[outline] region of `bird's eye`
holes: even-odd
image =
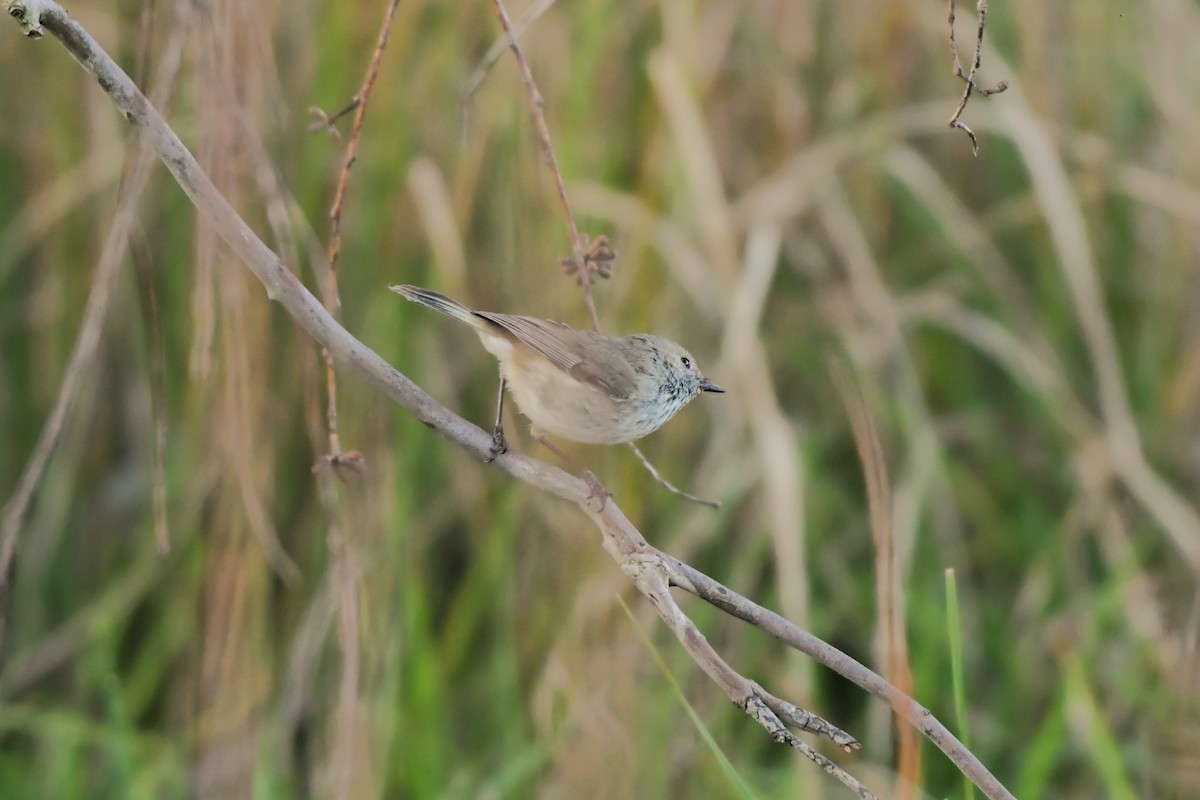
[[[682,356],[681,361],[682,365],[686,368],[690,368],[692,364],[690,359],[686,356]]]

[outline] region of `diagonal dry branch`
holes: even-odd
[[[883,700],[935,743],[990,798],[1013,798],[1010,792],[925,708],[861,664],[806,631],[650,545],[615,502],[595,499],[587,483],[543,462],[517,453],[506,453],[492,462],[515,478],[544,493],[574,504],[598,525],[605,549],[644,594],[698,664],[743,709],[777,739],[799,750],[810,750],[788,727],[808,727],[803,713],[741,676],[720,658],[671,596],[668,587],[677,586],[825,664]],[[348,367],[448,440],[483,460],[490,456],[491,436],[443,406],[345,330],[231,207],[155,108],[86,31],[55,3],[41,0],[4,0],[4,7],[30,37],[39,38],[48,30],[91,73],[127,120],[142,133],[200,213],[266,287],[269,298],[280,303],[296,321],[341,364]],[[818,754],[820,763],[863,798],[874,795]],[[855,743],[843,733],[818,724],[817,728],[845,748]]]

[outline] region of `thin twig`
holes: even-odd
[[[323,293],[324,305],[329,312],[336,316],[340,308],[340,300],[337,282],[338,264],[341,248],[341,222],[350,171],[357,159],[360,139],[369,98],[377,78],[382,57],[390,37],[390,32],[399,0],[390,0],[363,84],[351,102],[331,118],[325,118],[326,126],[332,126],[336,120],[353,109],[355,113],[352,128],[338,180],[330,213],[331,233],[327,254],[328,274]],[[322,356],[325,366],[327,402],[326,413],[329,441],[329,451],[325,457],[326,463],[336,468],[345,464],[357,472],[363,468],[363,458],[357,450],[343,455],[338,434],[337,396],[336,374],[332,356],[327,349],[322,349]]]
[[[965,82],[963,94],[949,122],[949,128],[963,130],[971,140],[974,155],[978,155],[978,143],[976,135],[972,129],[959,120],[973,91],[985,96],[1001,93],[1008,88],[1008,82],[1002,80],[992,87],[984,88],[976,85],[976,76],[980,68],[982,48],[986,19],[988,0],[977,0],[978,25],[974,59],[969,74],[964,74],[957,50],[955,35],[955,21],[956,13],[955,0],[948,0],[948,13],[949,39],[952,56],[952,68],[954,75]]]
[[[470,111],[476,94],[496,63],[510,45],[510,37],[504,34],[492,44],[464,84],[460,94],[461,126],[465,140],[470,124]],[[539,0],[526,11],[513,27],[512,38],[520,40],[529,26],[556,4],[559,0]]]
[[[316,106],[311,106],[309,112],[314,118],[308,129],[310,133],[318,133],[322,131],[327,131],[335,138],[340,138],[340,134],[336,128],[336,124],[342,117],[355,110],[361,105],[361,96],[357,94],[343,108],[331,115],[327,114],[324,110]]]
[[[399,0],[390,0],[377,41],[363,84],[351,103],[334,117],[335,120],[353,108],[355,113],[351,133],[349,138],[330,213],[331,227],[331,238],[328,250],[328,259],[331,271],[326,289],[325,306],[332,311],[340,306],[337,291],[336,269],[341,247],[341,219],[350,171],[357,159],[361,134],[369,99],[377,78],[382,57],[390,38],[390,32]]]
[[[490,456],[491,435],[448,410],[343,328],[250,228],[225,199],[163,118],[97,43],[55,3],[39,0],[31,15],[27,3],[4,0],[4,6],[29,34],[47,29],[89,71],[131,124],[145,130],[158,155],[202,216],[264,285],[270,298],[280,303],[302,328],[342,363],[441,435],[483,461]],[[545,463],[511,451],[494,459],[496,466],[539,491],[573,503],[598,526],[605,549],[637,586],[661,593],[660,582],[678,586],[828,665],[888,703],[938,745],[989,798],[1012,798],[1011,794],[928,710],[858,662],[785,619],[739,595],[691,567],[653,548],[613,501],[595,497],[587,483]],[[765,702],[749,702],[744,710],[761,722]]]
[[[590,240],[585,236],[581,236],[570,206],[564,181],[554,151],[544,113],[544,102],[517,39],[502,0],[493,0],[494,7],[518,66],[546,161],[554,179],[570,242],[573,249],[573,257],[563,262],[565,270],[576,273],[577,281],[584,291],[585,301],[595,330],[599,330],[599,323],[591,286],[597,273],[602,277],[609,276],[596,267],[596,263],[589,250]]]
[[[671,493],[714,510],[720,510],[722,504],[718,501],[705,499],[691,494],[678,488],[660,474],[654,466],[642,452],[635,443],[631,442],[627,444],[646,470],[659,483]]]

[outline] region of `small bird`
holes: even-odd
[[[484,345],[499,361],[501,380],[490,461],[507,449],[501,421],[505,385],[523,414],[530,420],[532,433],[540,441],[547,433],[575,442],[591,444],[624,444],[654,432],[702,392],[724,393],[720,387],[703,377],[693,357],[683,347],[669,340],[644,333],[613,338],[595,331],[577,329],[562,323],[521,316],[472,310],[438,293],[407,285],[389,287],[408,300],[435,310],[472,327]]]

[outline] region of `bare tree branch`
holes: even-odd
[[[494,464],[515,478],[544,493],[574,504],[592,519],[602,534],[603,547],[639,588],[706,673],[755,720],[792,746],[795,738],[775,709],[782,710],[790,723],[803,728],[802,718],[775,699],[756,693],[757,686],[739,675],[714,652],[669,594],[667,587],[676,585],[827,665],[883,700],[930,738],[990,798],[1013,798],[1003,785],[925,708],[855,660],[783,618],[745,598],[684,563],[652,547],[613,501],[597,498],[584,481],[536,459],[512,452],[495,457]],[[84,29],[54,2],[4,0],[4,7],[28,35],[39,38],[46,29],[92,74],[128,121],[143,134],[199,211],[266,287],[269,298],[276,301],[341,364],[345,365],[448,440],[483,460],[489,458],[492,439],[488,433],[449,411],[342,327],[236,213],[154,107]],[[834,730],[824,732],[843,747],[854,745]]]

